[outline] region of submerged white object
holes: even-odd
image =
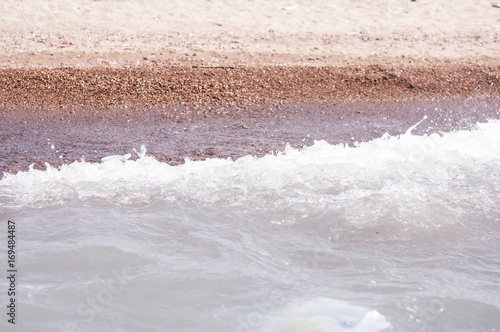
[[[338,300],[320,297],[300,303],[292,304],[273,314],[260,331],[265,332],[338,332],[342,331],[365,332],[369,332],[383,331],[391,326],[389,322],[377,310],[372,310],[357,306]]]

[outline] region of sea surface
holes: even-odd
[[[258,158],[249,155],[238,159],[212,159],[173,166],[158,161],[142,146],[130,154],[105,157],[100,164],[78,161],[68,165],[5,175],[0,181],[1,267],[7,273],[7,220],[16,222],[17,314],[15,327],[7,322],[7,277],[0,280],[2,309],[0,331],[294,331],[298,332],[365,331],[500,331],[500,121],[492,120],[465,130],[419,136],[410,129],[400,136],[386,136],[350,146],[319,141],[299,149],[290,148]]]

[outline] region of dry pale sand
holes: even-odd
[[[111,66],[155,64],[218,66],[231,65],[339,65],[413,63],[431,65],[450,62],[470,64],[498,64],[500,51],[500,8],[494,8],[489,0],[438,1],[434,0],[336,0],[332,1],[318,0],[194,0],[190,1],[172,0],[162,2],[150,0],[58,0],[48,1],[26,0],[5,0],[0,3],[0,67],[44,66],[48,67],[71,66],[85,67],[98,65]]]

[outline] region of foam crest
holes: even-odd
[[[152,156],[148,156],[144,147],[138,153],[139,159],[131,160],[131,154],[111,156],[102,159],[102,163],[90,163],[83,160],[56,168],[47,164],[47,171],[31,169],[14,175],[6,174],[0,182],[0,202],[6,206],[41,206],[58,204],[74,200],[100,199],[113,204],[150,203],[160,200],[187,200],[204,203],[221,203],[233,205],[261,205],[264,198],[268,204],[277,206],[290,205],[297,207],[308,202],[314,202],[319,207],[334,203],[348,207],[350,202],[381,195],[390,200],[396,198],[409,201],[417,199],[425,201],[453,188],[457,184],[482,185],[486,192],[496,192],[499,186],[500,140],[500,121],[477,124],[476,130],[419,136],[413,135],[410,130],[400,136],[384,136],[352,147],[342,144],[332,145],[324,141],[316,141],[312,146],[296,149],[289,146],[283,151],[260,158],[247,156],[234,161],[230,159],[211,159],[203,161],[187,161],[181,166],[172,166],[158,161]]]

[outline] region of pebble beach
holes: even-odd
[[[334,6],[323,2],[296,1],[292,4],[282,1],[268,2],[243,1],[236,3],[201,1],[188,5],[176,1],[160,6],[132,1],[115,3],[80,0],[72,3],[60,1],[45,5],[29,1],[5,3],[0,31],[0,100],[1,170],[12,172],[26,169],[30,164],[43,169],[47,153],[36,152],[46,149],[46,141],[59,139],[53,133],[69,133],[68,127],[86,127],[89,122],[102,124],[107,132],[121,132],[121,126],[139,126],[136,119],[147,115],[159,130],[168,130],[182,123],[184,130],[192,130],[193,123],[209,122],[216,118],[238,119],[246,127],[244,117],[266,120],[266,114],[288,111],[297,127],[306,126],[304,114],[296,110],[327,108],[317,114],[333,113],[331,121],[349,121],[337,109],[360,116],[366,111],[358,103],[368,103],[388,121],[397,117],[386,103],[426,103],[436,105],[473,99],[486,103],[484,118],[497,117],[496,105],[500,94],[499,32],[500,12],[486,2],[466,1],[451,8],[428,1],[409,2],[379,1],[369,3],[341,1]],[[283,144],[266,143],[264,148],[258,146],[263,143],[257,139],[237,154],[221,146],[211,146],[211,157],[236,157],[246,153],[255,154],[283,148]],[[175,146],[156,153],[159,158],[180,162],[186,157],[196,158],[200,149],[182,150],[183,141],[178,141]],[[87,149],[48,159],[54,163],[68,162],[97,150],[90,137],[78,137]],[[129,132],[130,137],[110,138],[104,153],[126,153],[115,141],[140,141],[141,134]],[[303,130],[289,130],[289,140],[300,141]],[[382,124],[375,134],[363,135],[366,139],[380,136],[385,131]],[[334,141],[340,136],[332,133],[316,138]],[[62,149],[69,151],[73,149],[60,139]],[[231,135],[237,138],[244,133],[235,130]],[[51,127],[50,132],[36,127],[41,125]],[[415,114],[407,114],[409,126]],[[117,127],[109,125],[113,121],[121,124]],[[95,160],[105,156],[97,153]],[[47,118],[55,119],[48,125]],[[29,149],[34,143],[38,149]]]

